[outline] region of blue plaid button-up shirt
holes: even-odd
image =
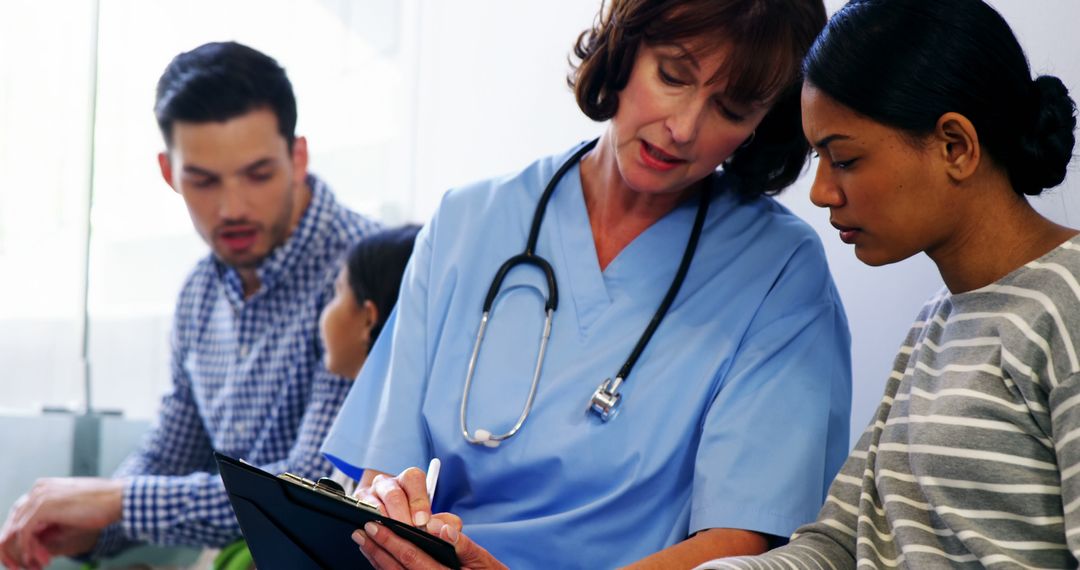
[[[188,278],[179,297],[174,318],[172,340],[172,391],[163,398],[158,424],[114,476],[129,478],[124,491],[122,522],[107,528],[94,552],[98,556],[114,552],[134,540],[163,545],[222,546],[241,534],[212,456],[213,450],[244,459],[272,473],[289,471],[312,479],[328,474],[331,467],[318,450],[352,381],[329,373],[323,365],[323,348],[318,336],[318,314],[332,296],[334,279],[351,244],[377,228],[375,223],[339,205],[325,184],[309,175],[312,199],[295,232],[263,261],[257,271],[262,287],[246,300],[238,273],[211,255],[201,261]]]

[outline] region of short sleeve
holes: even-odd
[[[695,465],[690,532],[711,528],[738,528],[786,537],[801,525],[814,519],[824,500],[830,483],[848,454],[851,388],[850,336],[842,306],[823,259],[816,247],[810,255],[792,259],[759,309],[705,417]]]

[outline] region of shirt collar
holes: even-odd
[[[311,191],[311,199],[297,226],[284,243],[273,249],[262,261],[256,269],[261,288],[251,298],[259,296],[272,289],[291,271],[310,248],[315,236],[332,209],[334,200],[325,183],[310,173],[305,180]],[[214,260],[218,274],[226,285],[226,294],[232,304],[238,307],[244,303],[243,286],[239,274],[234,268],[224,263],[215,256]]]

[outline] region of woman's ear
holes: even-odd
[[[937,122],[934,135],[937,140],[937,148],[944,162],[946,173],[954,183],[960,183],[971,177],[976,171],[981,161],[981,149],[976,131],[973,124],[963,115],[954,112],[950,112],[942,115]]]

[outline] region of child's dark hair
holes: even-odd
[[[411,255],[416,236],[421,226],[417,225],[407,225],[381,231],[365,238],[354,245],[348,254],[346,261],[348,283],[359,306],[367,300],[371,300],[377,308],[378,318],[370,333],[371,342],[374,342],[386,321],[397,300],[405,267]]]

